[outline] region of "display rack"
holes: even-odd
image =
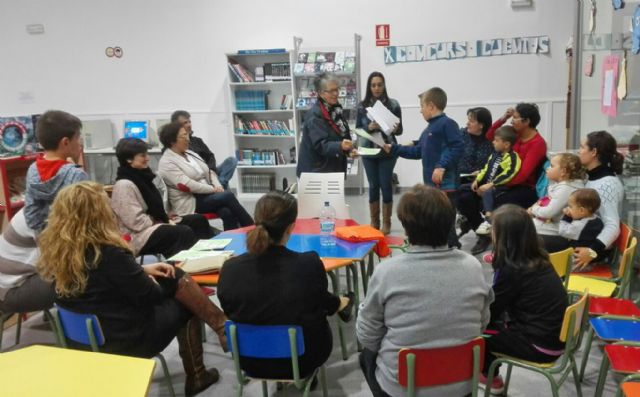
[[[324,72],[332,72],[339,78],[339,100],[343,107],[343,113],[352,131],[355,127],[357,106],[360,101],[360,47],[361,35],[354,34],[354,47],[340,47],[302,48],[303,39],[299,37],[294,37],[294,49],[292,53],[293,65],[292,69],[296,127],[296,141],[300,143],[305,114],[315,103],[317,96],[314,87],[315,77]],[[345,187],[349,189],[356,189],[361,195],[364,191],[364,171],[360,157],[355,159],[349,159]],[[356,138],[352,132],[352,140],[356,142]]]
[[[2,217],[2,226],[7,225],[15,213],[19,211],[24,205],[24,192],[26,185],[26,175],[29,167],[41,153],[33,153],[18,156],[6,157],[0,158],[0,210]]]
[[[293,109],[294,102],[293,85],[291,77],[291,52],[284,49],[241,51],[227,54],[229,101],[232,140],[236,157],[238,161],[237,173],[238,177],[238,197],[243,198],[255,198],[272,189],[283,189],[285,185],[295,182],[296,176],[295,172],[298,148],[296,115]]]

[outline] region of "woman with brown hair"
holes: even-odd
[[[316,252],[297,253],[285,247],[294,227],[297,214],[297,200],[288,193],[273,191],[259,198],[255,210],[256,228],[249,232],[247,239],[248,253],[229,259],[222,268],[218,288],[218,294],[222,307],[229,319],[235,322],[259,325],[302,325],[306,352],[299,357],[300,377],[308,376],[328,359],[332,349],[332,335],[326,317],[338,312],[344,321],[348,321],[354,298],[338,297],[328,292],[327,276],[322,262]],[[291,359],[266,359],[242,358],[242,368],[254,376],[276,379],[292,379]]]
[[[53,281],[56,291],[55,303],[77,313],[91,313],[98,317],[105,336],[105,344],[100,348],[105,352],[146,358],[158,355],[177,335],[179,349],[186,375],[185,395],[195,395],[219,380],[218,371],[214,368],[208,370],[204,367],[201,333],[200,318],[217,332],[222,346],[227,346],[223,331],[225,319],[224,314],[203,293],[190,276],[168,264],[158,263],[142,266],[136,263],[128,245],[121,237],[102,185],[92,182],[82,182],[65,187],[59,192],[51,208],[47,226],[38,240],[42,252],[36,268],[44,280]],[[85,346],[69,343],[74,347],[82,348]]]

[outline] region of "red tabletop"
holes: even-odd
[[[320,234],[320,227],[318,218],[312,218],[308,219],[297,219],[292,234]],[[354,226],[359,224],[355,220],[351,219],[336,219],[335,227],[350,226]],[[249,226],[241,228],[225,231],[228,233],[246,233],[251,230],[255,228],[255,226]]]

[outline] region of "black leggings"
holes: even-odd
[[[482,212],[483,208],[482,203],[482,198],[471,190],[471,184],[464,184],[459,187],[457,199],[457,209],[460,214],[466,217],[470,226],[474,231],[483,221]],[[495,190],[494,203],[494,209],[498,208],[502,205],[508,203],[518,205],[524,208],[528,208],[536,202],[538,198],[535,189],[524,185],[518,185],[511,187],[502,187]]]
[[[192,229],[198,239],[211,239],[215,234],[215,230],[210,226],[208,221],[203,215],[199,214],[193,214],[189,215],[183,215],[181,221],[177,224],[187,226]]]
[[[247,212],[244,208],[238,201],[235,195],[229,191],[225,191],[211,194],[195,194],[196,202],[196,212],[201,214],[204,213],[215,213],[223,220],[224,230],[229,230],[247,226],[254,224],[252,217]]]
[[[179,252],[190,248],[198,241],[198,237],[190,227],[179,224],[174,225],[168,224],[163,224],[154,231],[138,254],[143,255],[148,254],[152,255],[161,254],[166,258],[172,257]]]

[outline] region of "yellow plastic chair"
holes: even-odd
[[[582,397],[582,393],[578,375],[578,368],[574,356],[575,352],[579,349],[582,335],[588,312],[588,293],[585,293],[580,300],[566,309],[559,337],[561,341],[565,342],[565,349],[563,354],[553,363],[540,363],[528,361],[504,355],[496,354],[497,357],[489,368],[486,385],[491,385],[498,365],[503,364],[507,365],[507,372],[505,380],[504,395],[507,395],[508,387],[513,366],[515,366],[542,374],[549,380],[553,397],[559,397],[559,388],[572,372],[578,397]],[[491,393],[491,387],[485,387],[485,397],[490,397]],[[557,382],[553,376],[557,374],[561,374],[560,378]]]
[[[568,288],[568,292],[582,295],[587,288],[591,295],[601,297],[612,297],[617,288],[616,297],[620,298],[624,297],[629,287],[631,278],[633,257],[637,247],[637,238],[634,237],[629,246],[624,251],[620,261],[619,272],[622,276],[618,283],[611,281],[606,281],[586,276],[576,275],[572,275],[569,280]]]
[[[568,285],[570,277],[569,278],[572,262],[572,258],[574,251],[571,247],[561,251],[549,254],[549,258],[552,265],[559,276],[563,281],[564,288],[567,290]]]

